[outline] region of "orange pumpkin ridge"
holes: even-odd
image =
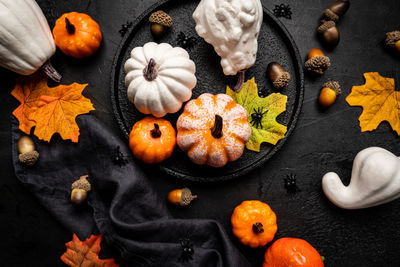
[[[62,15],[56,22],[53,31],[54,40],[57,47],[65,54],[77,58],[81,58],[90,56],[98,50],[102,39],[102,36],[99,25],[87,14],[74,12],[70,12]]]
[[[149,116],[135,123],[129,136],[129,145],[135,157],[149,164],[158,163],[170,157],[174,150],[176,143],[176,133],[170,122],[164,119]]]

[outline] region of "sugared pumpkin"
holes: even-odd
[[[296,238],[292,238],[284,237],[286,238],[281,238],[276,241],[267,249],[264,260],[263,267],[323,267],[324,265],[322,258],[315,248],[310,245],[307,241],[300,239]]]
[[[102,39],[102,36],[99,25],[87,14],[75,12],[71,12],[62,15],[56,22],[53,30],[53,34],[56,46],[65,54],[77,58],[82,58],[90,56],[98,50]]]
[[[243,107],[233,101],[231,97],[225,94],[214,95],[207,93],[200,95],[197,99],[188,102],[185,107],[177,122],[177,142],[179,147],[188,154],[189,158],[196,164],[206,164],[215,167],[221,167],[227,164],[227,162],[236,160],[242,155],[245,144],[249,139],[251,134],[251,128],[247,118],[247,112]]]
[[[231,218],[232,228],[234,234],[239,240],[242,243],[253,248],[264,246],[271,241],[272,241],[277,230],[276,216],[268,204],[262,202],[257,200],[253,200],[249,201],[243,201],[240,205],[235,208]]]
[[[149,116],[135,123],[129,136],[129,146],[135,157],[149,164],[161,162],[170,157],[172,154],[176,144],[176,132],[170,122],[164,119]]]

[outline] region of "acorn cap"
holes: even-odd
[[[400,40],[400,31],[394,31],[386,33],[386,38],[385,42],[387,46],[392,47],[394,47],[396,42]]]
[[[325,17],[330,21],[338,22],[339,20],[339,16],[335,13],[329,9],[326,9],[323,14],[324,16]]]
[[[340,95],[341,93],[341,87],[337,81],[330,81],[328,82],[327,82],[323,84],[323,88],[329,88],[333,90],[334,92],[335,90],[336,95]]]
[[[73,183],[72,184],[71,189],[82,189],[88,192],[91,190],[91,185],[87,180],[88,175],[83,175],[85,176],[82,176],[77,180]]]
[[[336,23],[333,21],[323,21],[323,22],[317,29],[317,30],[319,33],[323,33],[329,29],[333,27],[336,27]]]
[[[192,195],[192,193],[190,189],[188,188],[183,188],[182,191],[180,203],[181,206],[187,206],[189,205],[191,201],[197,198],[197,195]]]
[[[273,86],[278,89],[288,86],[290,79],[290,74],[287,72],[282,72],[278,77],[273,83]]]
[[[171,27],[173,22],[171,17],[168,14],[161,10],[160,10],[156,12],[155,12],[150,15],[149,20],[151,23],[155,23],[160,24],[167,27]]]
[[[36,151],[29,151],[31,152],[22,153],[24,154],[19,154],[19,158],[20,162],[21,162],[29,166],[33,166],[37,161],[39,158],[39,153]]]
[[[325,56],[317,56],[307,60],[305,63],[305,67],[307,70],[318,74],[321,75],[331,66],[329,57]]]

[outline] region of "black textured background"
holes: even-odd
[[[239,245],[230,232],[230,216],[235,206],[246,199],[258,199],[267,202],[277,214],[278,222],[277,238],[285,236],[304,238],[317,248],[326,259],[326,266],[400,266],[400,229],[399,200],[378,207],[355,211],[347,211],[336,208],[324,196],[321,189],[321,178],[326,171],[337,171],[345,182],[349,181],[353,157],[362,149],[371,146],[380,146],[400,155],[399,138],[385,122],[372,133],[361,133],[358,123],[361,108],[349,107],[344,99],[349,93],[352,85],[364,84],[362,73],[376,70],[384,76],[396,78],[396,86],[399,82],[400,61],[385,50],[382,41],[387,31],[399,30],[400,2],[396,0],[376,1],[352,1],[352,7],[338,25],[342,39],[336,50],[327,53],[331,58],[333,67],[320,78],[315,79],[306,76],[305,95],[302,111],[295,131],[282,148],[272,159],[255,171],[239,179],[229,182],[211,185],[199,185],[184,183],[148,169],[149,177],[162,198],[169,190],[187,185],[200,196],[189,208],[183,209],[170,206],[171,211],[177,218],[211,218],[221,222],[239,248],[256,267],[261,265],[265,248],[252,249]],[[71,233],[66,232],[60,225],[15,178],[12,168],[9,118],[12,111],[19,103],[10,95],[16,76],[8,71],[0,70],[1,85],[0,126],[0,266],[64,266],[59,258],[65,249],[64,243],[71,240]],[[123,136],[114,119],[110,101],[109,83],[112,60],[121,39],[119,32],[122,24],[135,18],[157,0],[72,1],[38,0],[53,28],[55,18],[66,12],[77,11],[89,13],[101,25],[103,36],[102,48],[95,56],[84,60],[74,60],[57,52],[52,61],[57,69],[64,75],[63,82],[67,84],[73,82],[90,83],[84,94],[94,102],[96,110],[92,113],[112,128],[117,135]],[[311,47],[321,47],[316,37],[315,31],[321,11],[330,5],[331,1],[313,0],[304,1],[288,0],[293,12],[292,20],[281,19],[295,40],[303,58]],[[343,96],[327,111],[320,110],[316,102],[321,84],[330,79],[339,80],[343,88]],[[283,186],[283,180],[288,173],[296,173],[300,192],[293,196],[288,195]],[[269,10],[282,2],[262,1]]]

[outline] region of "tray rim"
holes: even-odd
[[[302,60],[297,46],[292,36],[283,23],[278,18],[274,16],[272,12],[262,4],[264,15],[267,14],[272,21],[277,24],[285,37],[290,44],[288,47],[291,51],[291,55],[294,60],[294,68],[299,79],[296,89],[298,88],[300,92],[295,95],[299,97],[297,105],[293,111],[294,114],[289,122],[290,128],[289,126],[284,138],[278,141],[278,142],[267,155],[250,165],[241,169],[234,173],[221,176],[217,178],[218,179],[199,176],[190,176],[174,171],[159,164],[155,165],[162,172],[169,176],[189,182],[202,183],[217,183],[235,179],[256,170],[262,165],[264,164],[278,152],[295,129],[301,112],[304,96],[304,74]],[[121,52],[135,29],[137,28],[138,24],[150,14],[169,2],[177,2],[182,0],[159,0],[144,11],[133,21],[133,25],[121,40],[114,55],[112,66],[110,84],[111,101],[113,112],[113,116],[116,120],[119,127],[126,139],[129,139],[129,133],[126,129],[128,128],[121,116],[121,111],[117,103],[115,95],[115,87],[118,87],[119,80],[114,78],[117,72],[117,66],[119,67],[122,63]]]

